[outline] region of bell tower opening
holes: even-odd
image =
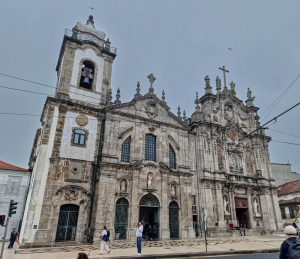
[[[92,90],[93,86],[94,75],[95,67],[94,63],[88,60],[87,60],[83,62],[83,65],[81,71],[80,83],[80,87],[87,89]]]

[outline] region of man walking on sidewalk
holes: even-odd
[[[136,226],[137,227],[133,229],[136,231],[137,242],[137,246],[138,254],[136,255],[140,256],[141,254],[142,239],[143,227],[141,223],[142,222],[138,222]]]

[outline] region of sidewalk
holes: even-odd
[[[244,238],[228,238],[224,239],[218,238],[212,238],[208,239],[208,253],[205,252],[205,248],[204,239],[178,240],[154,241],[148,242],[143,240],[142,249],[142,258],[175,258],[191,256],[219,255],[226,254],[247,253],[278,252],[281,244],[285,238],[280,236],[248,236]],[[40,248],[8,250],[6,248],[3,259],[54,259],[61,258],[76,259],[79,252],[84,252],[89,254],[89,258],[95,259],[110,258],[132,258],[137,257],[136,243],[114,243],[112,242],[108,244],[111,249],[111,254],[99,255],[99,245],[80,245],[56,247]]]

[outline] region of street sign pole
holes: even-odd
[[[10,218],[8,216],[7,221],[5,227],[4,235],[2,239],[2,246],[1,250],[0,259],[3,259],[3,254],[5,242],[6,235],[9,221]]]

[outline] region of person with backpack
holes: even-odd
[[[281,246],[280,251],[279,259],[299,259],[300,257],[300,242],[297,240],[299,240],[296,235],[296,229],[292,226],[286,226],[284,230],[284,232],[287,236],[288,238],[283,242]]]
[[[104,250],[106,250],[108,254],[109,254],[111,250],[109,248],[107,244],[107,241],[109,241],[109,239],[106,226],[104,226],[104,228],[100,237],[101,238],[100,253],[100,254],[104,254]]]

